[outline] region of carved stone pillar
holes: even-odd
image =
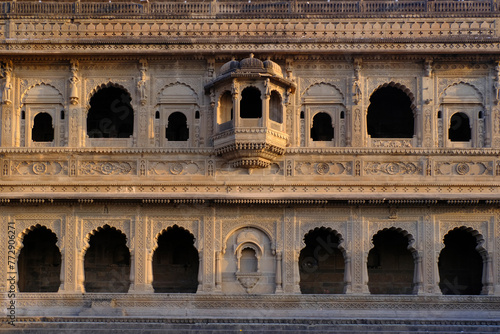
[[[233,108],[233,113],[234,127],[239,127],[241,122],[240,121],[240,117],[239,88],[240,90],[239,83],[235,80],[233,80],[232,85]]]
[[[198,252],[199,262],[198,275],[197,279],[198,281],[198,285],[196,293],[200,293],[203,292],[203,267],[204,269],[203,262],[203,252],[201,251]]]
[[[264,92],[262,102],[262,127],[267,127],[269,123],[269,106],[271,91],[270,82],[269,78],[264,81]],[[285,115],[282,116],[285,117]]]
[[[344,294],[352,294],[352,277],[351,273],[352,269],[352,264],[351,257],[350,253],[346,251],[344,255],[345,257],[344,278]]]
[[[415,294],[422,294],[423,290],[423,283],[422,270],[423,272],[422,263],[422,257],[419,252],[415,252],[413,253],[414,261],[414,265],[413,292]]]
[[[352,95],[351,93],[352,98],[351,111],[346,113],[346,120],[347,124],[346,135],[346,146],[350,146],[359,147],[364,145],[364,139],[366,135],[365,133],[363,124],[366,123],[363,119],[363,89],[361,73],[362,58],[355,58],[353,64]],[[348,105],[346,109],[349,109]]]
[[[423,103],[421,116],[418,121],[419,126],[414,126],[420,139],[418,141],[418,146],[429,147],[433,147],[435,142],[438,142],[437,138],[433,138],[434,130],[437,124],[435,124],[437,117],[433,117],[435,109],[434,92],[434,80],[432,70],[432,59],[429,58],[424,61],[424,74],[422,77],[422,97]]]
[[[85,289],[84,284],[85,280],[84,263],[84,257],[86,250],[82,250],[82,251],[77,252],[76,257],[76,283],[75,292],[78,292],[85,293]]]
[[[131,293],[135,292],[136,291],[135,282],[136,269],[135,256],[135,249],[131,249],[130,252],[130,276],[129,274],[130,280],[130,284],[128,292]]]
[[[150,115],[148,107],[148,86],[150,81],[146,74],[148,69],[148,64],[146,60],[142,59],[141,58],[139,68],[140,74],[139,79],[137,82],[137,97],[139,102],[138,107],[138,120],[136,145],[140,147],[147,146],[150,141],[155,139],[151,137],[153,132],[147,130],[153,127],[154,118],[152,114]]]
[[[275,294],[279,294],[283,293],[282,282],[282,252],[280,251],[276,251],[276,277],[275,281],[276,285]]]
[[[142,291],[145,292],[154,292],[153,285],[152,287],[153,277],[153,251],[150,249],[146,249],[145,252],[145,274],[144,285]]]
[[[364,248],[369,248],[369,241],[370,237],[366,222],[364,222],[361,216],[361,209],[358,207],[352,207],[351,222],[353,229],[351,236],[358,236],[350,241],[353,246],[352,253],[352,262],[351,266],[352,270],[352,294],[368,294],[369,292],[368,286],[367,257],[369,250]]]
[[[14,136],[15,130],[17,127],[18,121],[15,117],[12,104],[13,89],[12,80],[12,73],[13,67],[11,61],[6,61],[2,67],[1,76],[4,80],[2,92],[2,99],[1,103],[2,113],[2,127],[1,142],[2,146],[16,146]]]
[[[491,254],[485,252],[483,258],[486,258],[483,260],[483,264],[482,283],[483,285],[481,293],[483,295],[490,295],[494,294],[493,279],[493,267],[492,269],[493,263],[491,255]]]
[[[84,142],[80,141],[79,138],[84,138],[84,131],[82,115],[82,110],[79,95],[78,84],[80,81],[77,74],[78,72],[78,61],[72,59],[70,68],[71,74],[69,81],[69,90],[70,104],[68,114],[68,146],[73,147],[77,147],[84,146]]]
[[[221,265],[221,258],[222,254],[220,251],[216,251],[215,254],[215,291],[217,292],[221,292],[222,290],[221,284],[222,280]]]

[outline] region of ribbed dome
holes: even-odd
[[[255,59],[253,53],[252,55],[251,53],[249,58],[246,58],[240,61],[240,68],[242,69],[246,68],[259,69],[263,69],[264,67],[263,62],[260,60],[256,58]]]
[[[240,62],[236,61],[233,56],[231,61],[228,62],[221,66],[220,73],[221,75],[226,73],[231,72],[239,68],[240,66]]]
[[[280,77],[283,77],[283,73],[281,67],[276,63],[272,61],[269,58],[263,62],[264,68],[270,73],[276,75]]]

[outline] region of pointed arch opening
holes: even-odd
[[[132,107],[130,94],[124,89],[120,87],[111,86],[107,86],[98,90],[90,99],[90,107],[87,118],[87,134],[89,138],[128,138],[133,135],[134,121],[134,112]]]
[[[230,121],[233,120],[233,100],[232,95],[230,91],[226,91],[220,96],[217,111],[217,122],[218,124],[222,124]]]
[[[60,279],[61,265],[61,253],[57,245],[57,236],[49,229],[43,226],[38,225],[26,234],[23,239],[23,247],[19,253],[18,262],[18,267],[19,277],[18,286],[20,292],[57,292],[61,283]]]
[[[368,134],[373,138],[412,138],[414,135],[414,114],[412,108],[412,101],[406,92],[399,88],[391,86],[386,86],[378,89],[371,95],[367,115],[367,126]]]
[[[369,280],[368,287],[371,294],[412,294],[414,289],[414,269],[415,265],[412,253],[408,248],[409,242],[409,238],[395,228],[380,230],[373,238],[373,243],[374,247],[369,251],[367,263]]]
[[[54,140],[54,128],[52,116],[47,113],[43,112],[37,114],[34,118],[33,122],[32,137],[33,142],[50,142]]]
[[[481,294],[482,288],[483,259],[481,255],[477,250],[478,243],[477,239],[466,227],[452,229],[444,237],[444,247],[439,256],[438,264],[440,279],[439,287],[444,295],[477,295]]]
[[[128,292],[130,284],[130,252],[126,244],[126,236],[120,231],[107,225],[97,230],[89,239],[89,247],[86,252],[84,259],[85,285],[85,291],[99,293],[124,293]]]
[[[199,257],[198,252],[194,245],[195,238],[190,232],[176,225],[174,225],[161,233],[157,239],[157,243],[158,247],[155,251],[153,257],[153,288],[156,293],[195,293],[197,289],[198,283]]]
[[[302,294],[342,294],[344,291],[344,276],[345,262],[343,253],[339,246],[342,240],[340,235],[335,231],[329,228],[322,227],[309,231],[304,237],[305,247],[301,250],[299,258],[300,287]]]

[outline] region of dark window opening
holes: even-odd
[[[65,119],[65,111],[63,110],[61,110],[60,115],[60,119],[63,120]]]
[[[47,113],[40,113],[35,116],[33,123],[32,136],[32,140],[35,142],[50,142],[54,140],[54,128],[52,122],[52,117]]]
[[[345,112],[343,111],[341,111],[340,115],[340,119],[344,119],[345,117]]]
[[[334,136],[334,129],[332,126],[332,120],[329,114],[325,113],[319,113],[314,116],[313,121],[313,125],[311,129],[311,137],[313,141],[329,141],[333,140]]]
[[[471,140],[471,129],[470,125],[469,118],[466,114],[460,112],[453,115],[450,120],[449,136],[449,140],[453,142],[467,142]]]
[[[374,248],[371,249],[368,255],[367,263],[369,280],[368,287],[371,294],[413,294],[414,261],[411,252],[407,249],[408,245],[408,238],[394,230],[384,230],[377,233],[373,238]]]
[[[60,286],[61,254],[56,244],[57,240],[56,235],[45,227],[37,227],[26,235],[23,240],[23,247],[19,254],[18,262],[19,278],[18,284],[20,292],[57,292]]]
[[[170,141],[187,141],[189,137],[189,130],[187,124],[187,118],[183,113],[179,112],[173,112],[168,118],[168,124],[166,130],[166,138]]]
[[[126,236],[119,231],[106,225],[89,238],[89,247],[84,257],[85,289],[86,292],[99,292],[124,293],[128,292],[130,284],[130,252],[126,244]]]
[[[282,123],[283,121],[283,114],[281,96],[276,91],[272,91],[270,98],[269,104],[270,120],[274,121],[278,123]]]
[[[476,251],[477,242],[476,238],[467,231],[460,229],[454,229],[447,234],[444,238],[445,247],[440,254],[438,264],[440,279],[439,287],[444,295],[480,295],[482,288],[482,281],[483,261],[481,255]]]
[[[484,117],[484,113],[482,110],[478,112],[478,118],[481,119]]]
[[[195,113],[195,119],[200,119],[200,112],[197,110]]]
[[[258,261],[255,250],[250,248],[246,248],[242,250],[240,260],[240,272],[243,273],[250,273],[257,272],[258,268]]]
[[[414,134],[414,116],[411,107],[411,100],[403,91],[397,88],[388,86],[381,88],[374,92],[370,98],[370,104],[367,115],[367,124],[368,134],[373,138],[412,138]]]
[[[155,119],[160,119],[160,113],[161,112],[157,111],[155,113]]]
[[[440,119],[442,118],[442,112],[440,111],[438,111],[437,118]]]
[[[134,121],[134,113],[131,104],[131,96],[123,89],[111,86],[102,89],[95,93],[90,100],[90,109],[87,118],[87,131],[89,138],[128,138],[133,135]]]
[[[306,246],[301,250],[299,258],[300,287],[302,294],[341,294],[344,290],[344,272],[345,262],[342,252],[338,249],[339,237],[335,231],[322,227],[311,231],[305,235],[304,240]]]
[[[199,261],[198,252],[194,246],[194,236],[184,229],[175,225],[169,228],[158,237],[158,247],[154,253],[153,258],[153,288],[156,293],[195,293],[198,285],[198,279]]]
[[[304,113],[302,110],[300,113],[300,119],[304,119],[305,118]]]
[[[21,112],[21,120],[25,120],[25,112],[23,109]]]
[[[240,118],[258,118],[262,117],[262,108],[261,91],[254,87],[246,87],[242,92],[242,97],[240,103]]]

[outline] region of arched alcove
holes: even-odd
[[[387,85],[378,89],[371,95],[367,115],[367,130],[371,138],[412,138],[414,135],[414,115],[412,109],[412,101],[406,92],[399,88]]]
[[[194,236],[188,231],[176,225],[174,225],[161,233],[157,239],[157,248],[154,253],[153,258],[153,288],[156,293],[195,293],[197,289],[198,283],[199,257],[198,252],[194,246]]]
[[[329,114],[321,112],[314,115],[311,130],[311,139],[314,141],[329,141],[333,140],[334,136],[334,129],[332,125],[332,120]]]
[[[415,265],[412,253],[408,248],[409,241],[407,237],[397,230],[392,228],[379,231],[373,238],[373,243],[374,247],[370,250],[367,261],[369,281],[368,286],[371,294],[413,294],[414,269]]]
[[[303,294],[340,294],[344,292],[344,278],[345,262],[343,254],[339,246],[342,237],[336,232],[328,228],[322,227],[309,231],[304,237],[305,247],[301,250],[299,258],[300,288]]]
[[[175,112],[170,114],[168,118],[168,122],[166,130],[166,137],[168,141],[187,141],[189,138],[189,129],[187,123],[187,119],[185,115],[181,112]]]
[[[217,110],[217,122],[218,124],[222,124],[231,121],[233,118],[233,100],[231,92],[227,91],[226,91],[220,96]]]
[[[269,105],[269,116],[270,120],[271,120],[278,123],[283,123],[283,112],[282,99],[280,95],[277,91],[272,91],[270,96]]]
[[[262,118],[262,105],[261,94],[260,90],[254,87],[248,87],[243,90],[241,94],[240,109],[240,118]]]
[[[23,241],[23,247],[20,251],[18,259],[18,269],[19,277],[18,286],[20,292],[57,292],[61,283],[60,279],[61,263],[61,254],[57,245],[57,236],[50,230],[43,226],[38,225],[24,236]]]
[[[478,243],[477,238],[473,235],[465,228],[457,228],[447,233],[444,238],[444,242],[445,246],[440,254],[438,264],[440,279],[439,287],[444,295],[477,295],[481,293],[483,286],[482,282],[483,264],[483,260],[481,255],[476,249]]]
[[[471,140],[471,128],[469,118],[465,113],[459,112],[452,115],[450,121],[450,126],[448,132],[448,136],[450,141],[455,142],[467,142]]]
[[[120,231],[105,224],[104,228],[100,228],[91,235],[88,242],[89,246],[85,254],[84,261],[85,283],[85,291],[103,293],[103,292],[114,293],[124,293],[128,292],[130,284],[130,252],[126,244],[126,236]]]
[[[43,112],[38,114],[34,118],[33,122],[32,137],[33,142],[50,142],[54,140],[54,129],[52,115]]]
[[[87,134],[89,138],[128,138],[133,135],[134,123],[134,112],[132,107],[130,94],[124,88],[108,85],[98,90],[90,99],[90,108],[87,117]]]

